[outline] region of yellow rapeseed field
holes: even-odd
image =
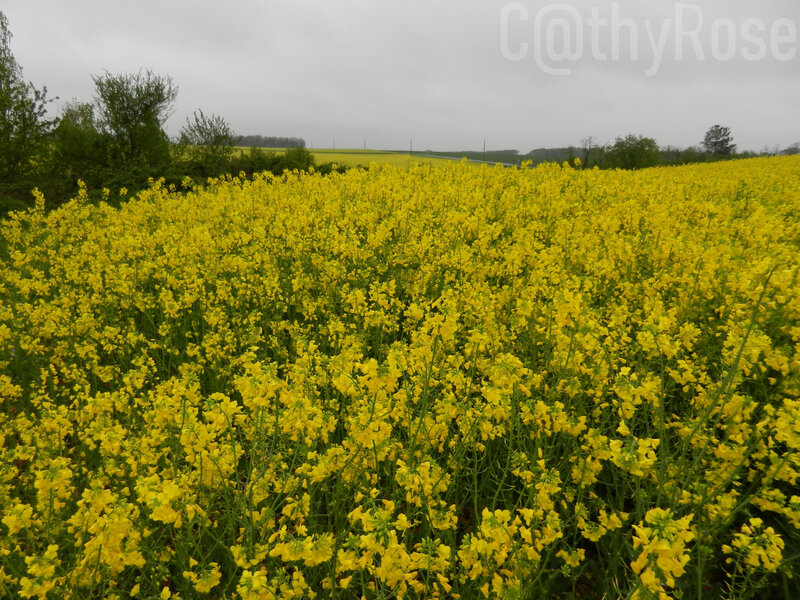
[[[554,165],[521,170],[463,165],[378,167],[323,177],[304,173],[215,180],[184,195],[158,184],[119,206],[90,204],[84,193],[58,210],[15,213],[0,229],[0,483],[0,597],[37,599],[520,598],[632,599],[790,597],[798,588],[800,534],[800,158],[786,157],[629,172],[580,170]]]

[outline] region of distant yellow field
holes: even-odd
[[[360,165],[367,166],[371,163],[388,164],[395,166],[406,166],[411,163],[440,164],[451,162],[446,159],[428,157],[388,151],[315,149],[311,151],[314,155],[317,164],[328,163],[332,162],[348,166],[356,166]]]
[[[404,167],[412,163],[421,163],[434,165],[453,162],[443,158],[431,158],[414,154],[376,150],[340,150],[320,149],[311,151],[318,164],[333,162],[342,165],[353,167],[360,165],[367,166],[372,162],[384,165],[391,165],[397,167]]]
[[[385,164],[402,167],[407,166],[411,163],[436,164],[443,164],[451,161],[447,159],[435,158],[390,151],[349,149],[310,149],[317,164],[332,163],[348,166],[367,166],[371,163]],[[267,149],[279,153],[285,152],[285,149]]]

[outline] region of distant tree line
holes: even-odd
[[[537,149],[521,157],[521,160],[531,160],[536,164],[543,162],[565,162],[585,168],[618,169],[639,169],[657,166],[672,166],[760,156],[781,154],[786,155],[800,153],[800,144],[795,144],[781,151],[756,153],[752,152],[738,152],[730,128],[720,125],[714,125],[706,133],[699,145],[686,148],[660,147],[655,139],[635,134],[631,134],[616,138],[615,143],[600,145],[594,137],[583,138],[579,146],[550,149]]]
[[[800,154],[800,143],[796,143],[784,149],[781,153],[783,155],[795,155]]]
[[[247,135],[239,138],[238,145],[244,147],[267,148],[305,148],[306,144],[303,139],[294,137],[280,137],[256,135]]]
[[[638,134],[630,134],[616,138],[613,143],[601,144],[593,137],[585,137],[579,145],[553,148],[538,148],[524,154],[516,150],[443,152],[425,151],[426,155],[454,158],[463,157],[475,162],[498,163],[517,165],[528,162],[534,165],[545,163],[565,163],[583,168],[618,169],[639,169],[657,166],[681,165],[731,159],[780,154],[785,155],[800,154],[800,142],[781,150],[765,151],[761,153],[747,152],[738,152],[730,128],[715,124],[706,133],[699,145],[687,148],[660,147],[655,139]]]

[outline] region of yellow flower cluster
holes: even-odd
[[[669,599],[664,587],[673,588],[676,582],[675,578],[683,575],[689,559],[688,544],[696,537],[690,526],[692,516],[687,516],[676,520],[669,509],[654,508],[647,512],[644,525],[633,525],[636,534],[633,538],[634,549],[640,553],[636,560],[631,563],[632,570],[639,575],[644,589],[651,595],[655,595],[661,600]],[[638,588],[633,598],[648,597],[640,595]]]
[[[800,527],[800,158],[786,157],[630,172],[576,170],[559,164],[513,170],[465,165],[373,167],[323,177],[313,173],[221,178],[183,194],[160,182],[118,206],[89,204],[85,194],[50,213],[43,206],[10,216],[0,231],[0,598],[277,598],[692,598],[710,587],[744,596],[791,586]]]
[[[762,518],[751,518],[748,523],[742,526],[740,532],[734,535],[731,545],[722,545],[723,553],[729,554],[736,553],[744,563],[746,569],[751,570],[763,569],[770,572],[774,572],[780,567],[784,545],[784,541],[775,531],[773,527],[765,527]],[[735,561],[729,557],[726,562],[731,563]]]

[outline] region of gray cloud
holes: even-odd
[[[518,148],[524,152],[534,147],[575,144],[587,134],[604,141],[634,131],[655,137],[663,144],[684,146],[698,143],[707,127],[720,121],[732,127],[740,147],[756,149],[800,141],[800,122],[795,116],[800,100],[800,52],[790,61],[773,58],[769,28],[780,18],[800,28],[800,5],[794,0],[768,0],[734,5],[723,0],[687,0],[686,5],[698,6],[705,25],[698,36],[706,61],[697,60],[691,38],[683,38],[684,60],[675,60],[675,37],[669,35],[664,59],[654,77],[644,75],[654,62],[645,24],[658,34],[674,17],[677,3],[651,0],[621,1],[616,4],[621,17],[635,24],[638,59],[631,57],[630,27],[621,29],[620,61],[599,60],[593,55],[586,23],[594,8],[602,19],[612,17],[615,4],[607,0],[559,5],[538,0],[517,3],[527,11],[527,21],[517,12],[510,17],[507,39],[501,36],[501,15],[508,2],[493,0],[392,1],[358,0],[240,0],[224,3],[195,0],[122,2],[112,1],[5,0],[3,8],[14,36],[13,50],[27,77],[63,100],[92,98],[92,74],[150,69],[173,76],[181,91],[169,128],[174,133],[194,108],[224,115],[239,133],[301,136],[316,147],[355,147],[406,148],[413,137],[415,149],[463,149],[480,147],[484,138],[490,148]],[[577,13],[584,21],[570,30],[584,28],[583,51],[575,62],[544,60],[549,66],[572,68],[571,76],[548,75],[539,67],[534,50],[546,43],[546,29],[536,30],[536,15],[551,15],[543,24]],[[712,24],[719,19],[729,20],[718,31],[733,35],[736,58],[725,62],[710,56]],[[765,40],[768,55],[760,61],[745,60],[742,55],[764,49],[747,39],[755,32]],[[501,51],[504,42],[516,51],[528,44],[528,54],[519,61],[506,60]],[[600,50],[609,55],[614,35],[607,29],[597,37]],[[768,29],[746,28],[747,19],[761,19]],[[798,49],[797,39],[776,47],[784,52]]]

